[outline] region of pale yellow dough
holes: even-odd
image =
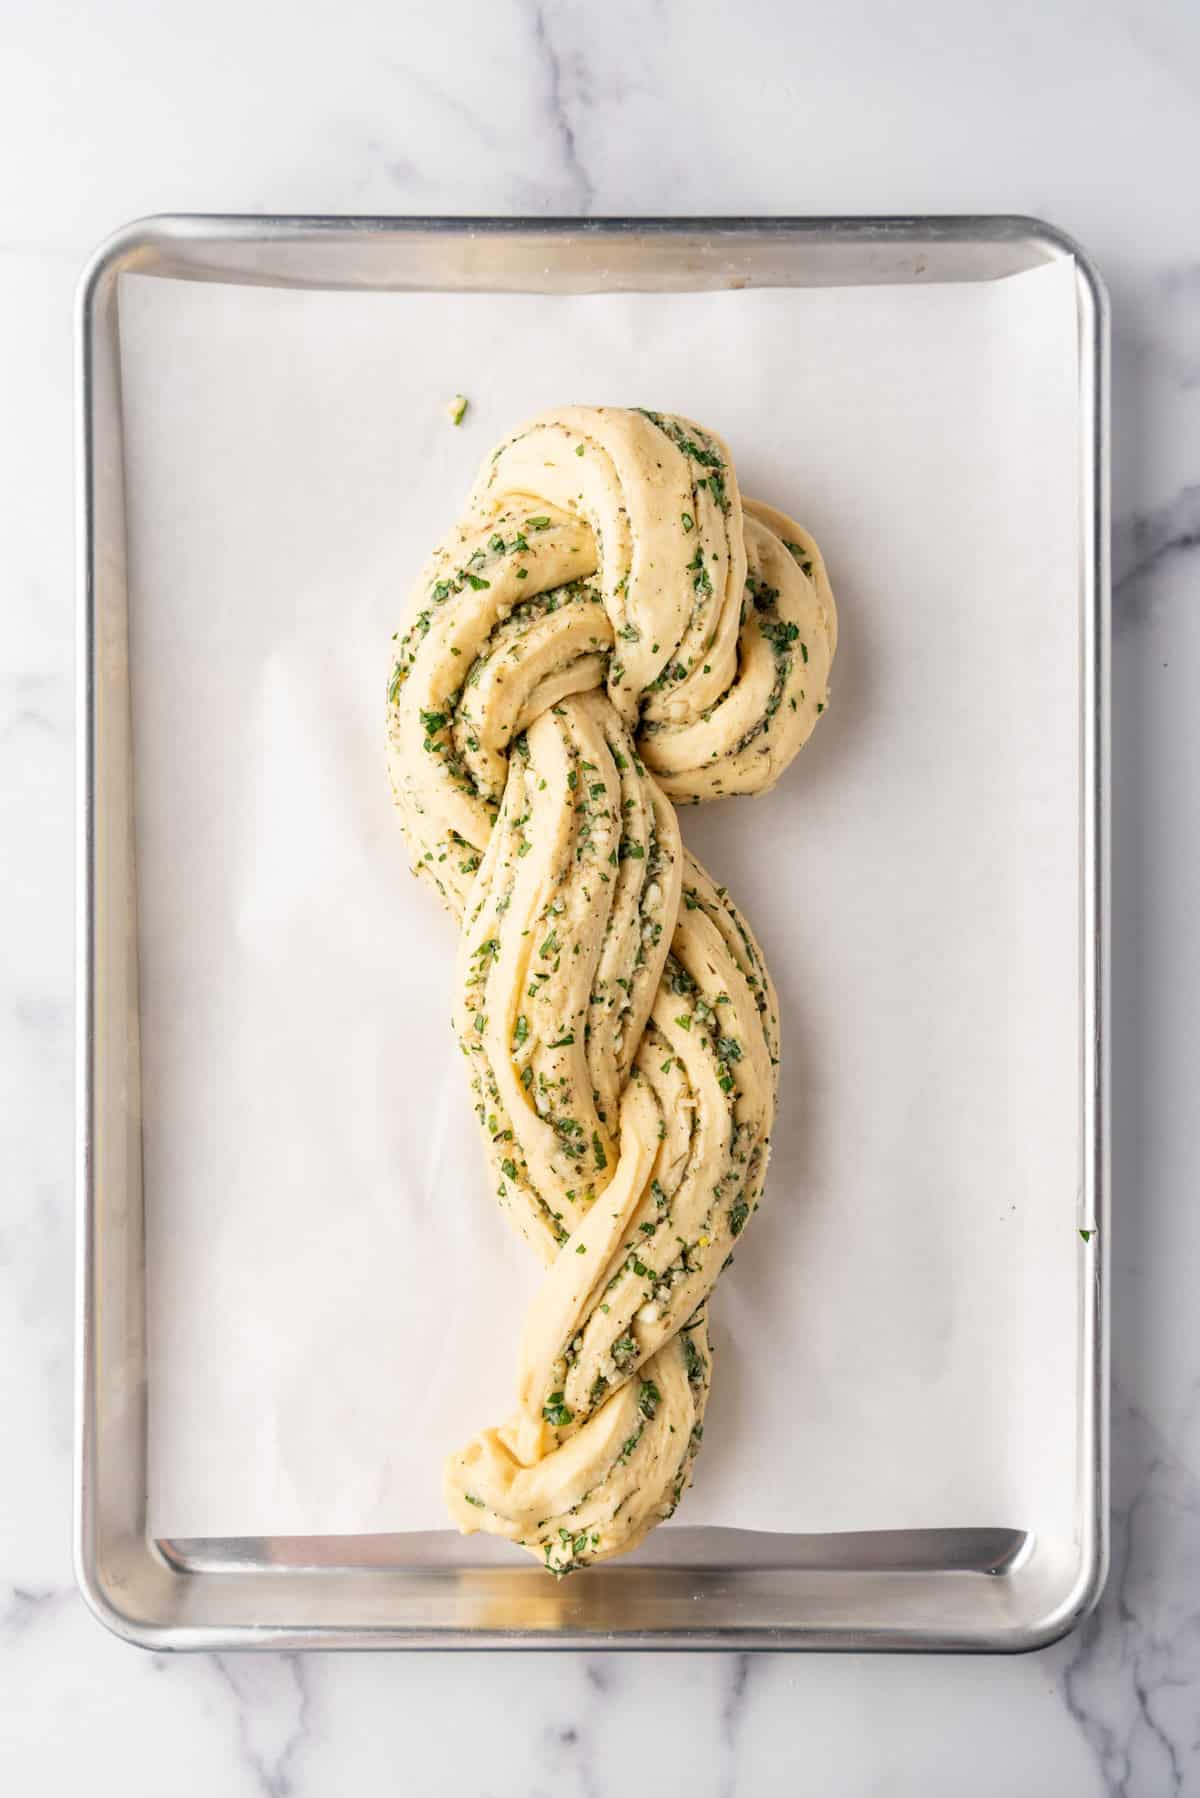
[[[740,497],[730,452],[718,437],[685,419],[626,409],[570,407],[539,415],[488,456],[452,536],[421,572],[397,645],[388,696],[388,764],[413,864],[462,924],[454,1016],[498,1201],[548,1267],[522,1333],[515,1414],[448,1459],[447,1506],[460,1528],[505,1535],[558,1573],[631,1549],[680,1502],[699,1443],[711,1369],[705,1302],[763,1190],[777,1083],[779,1019],[770,975],[744,918],[682,847],[674,804],[769,789],[825,710],[837,617],[823,562],[812,537],[780,512]]]

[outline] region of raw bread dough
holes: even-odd
[[[539,415],[488,456],[454,533],[421,572],[397,646],[388,695],[388,764],[413,864],[462,924],[454,1016],[499,1203],[548,1266],[522,1332],[516,1413],[449,1458],[444,1485],[451,1515],[464,1531],[483,1529],[520,1543],[556,1574],[628,1550],[675,1508],[691,1477],[710,1379],[706,1299],[763,1190],[778,1075],[778,1013],[770,977],[746,920],[682,847],[674,805],[772,787],[825,710],[837,617],[822,558],[812,538],[783,514],[740,497],[731,456],[720,438],[685,419],[631,409],[569,407]]]

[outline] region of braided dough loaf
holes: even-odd
[[[537,416],[488,457],[452,536],[423,569],[397,647],[387,701],[390,775],[415,871],[429,881],[462,926],[454,1016],[498,1201],[548,1267],[522,1331],[516,1413],[503,1428],[486,1430],[447,1462],[444,1491],[455,1522],[514,1540],[556,1574],[633,1548],[681,1499],[700,1439],[711,1368],[704,1304],[763,1190],[780,1049],[775,992],[754,936],[733,903],[682,847],[674,803],[768,790],[807,738],[825,705],[837,618],[822,559],[812,537],[778,511],[741,498],[729,451],[717,436],[682,418],[626,409],[570,407]]]

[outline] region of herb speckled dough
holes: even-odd
[[[495,1195],[547,1267],[522,1331],[515,1414],[449,1457],[444,1491],[455,1522],[512,1539],[557,1574],[630,1550],[677,1507],[702,1437],[711,1363],[705,1303],[763,1191],[779,1069],[778,1005],[760,949],[737,907],[682,847],[675,805],[769,789],[805,742],[826,704],[837,617],[823,562],[812,537],[780,512],[741,497],[727,446],[687,419],[630,409],[570,407],[538,415],[488,456],[452,535],[422,570],[397,645],[388,693],[388,755],[393,788],[415,871],[432,884],[461,927],[454,1013]]]

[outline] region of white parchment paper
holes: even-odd
[[[568,400],[650,405],[710,422],[731,442],[744,491],[783,506],[817,534],[842,617],[830,715],[773,796],[685,813],[685,837],[754,920],[781,990],[784,1032],[781,1109],[766,1200],[715,1297],[715,1383],[696,1483],[677,1521],[784,1531],[984,1524],[1069,1528],[1074,1459],[1076,1189],[1079,1177],[1076,334],[1072,270],[1058,265],[989,285],[570,298],[286,293],[124,278],[121,297],[128,444],[145,1165],[149,1236],[150,1528],[176,1536],[442,1529],[442,1456],[509,1410],[519,1323],[538,1271],[491,1201],[449,1018],[455,930],[408,873],[383,762],[383,704],[390,645],[408,583],[495,441],[530,412]],[[472,402],[459,430],[444,415],[456,390]]]

